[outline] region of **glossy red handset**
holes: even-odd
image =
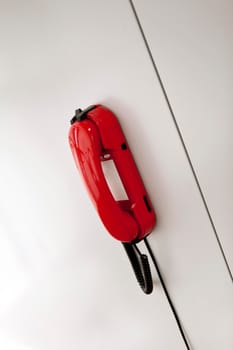
[[[104,225],[108,231],[113,237],[122,242],[137,242],[143,239],[151,232],[155,225],[156,221],[155,213],[148,195],[134,160],[125,136],[115,115],[109,109],[102,105],[93,105],[84,110],[77,110],[75,116],[71,121],[71,126],[69,134],[69,141],[76,164],[83,178],[91,198]],[[101,164],[102,161],[113,160],[127,195],[128,200],[115,200],[106,180]]]

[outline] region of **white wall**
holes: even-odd
[[[0,130],[1,178],[0,187],[0,344],[3,349],[129,349],[185,349],[172,313],[156,276],[155,290],[151,296],[144,296],[138,287],[121,245],[110,237],[101,224],[88,198],[72,158],[67,139],[70,119],[75,109],[97,102],[104,103],[116,113],[122,125],[158,216],[158,224],[150,240],[173,300],[193,349],[231,349],[233,344],[231,328],[233,320],[233,301],[231,280],[191,170],[160,85],[155,73],[130,4],[124,1],[12,1],[1,4],[0,33],[1,41]],[[183,115],[181,100],[185,100],[191,110],[192,100],[187,100],[187,90],[180,90],[180,100],[174,94],[175,71],[169,64],[160,71],[166,80],[167,92],[173,104],[179,104],[177,119],[186,140],[195,139],[190,155],[201,182],[208,204],[214,206],[210,196],[216,196],[215,187],[211,187],[203,169],[200,165],[203,161],[201,152],[196,151],[197,137],[193,113]],[[157,41],[151,37],[159,30],[153,6],[166,10],[162,2],[153,3],[136,1],[136,8],[147,36],[151,38],[151,44],[160,57],[166,57],[163,44],[156,48]],[[205,160],[213,170],[211,174],[216,181],[218,174],[207,149]],[[222,131],[222,144],[230,142],[229,133]],[[193,93],[201,88],[197,80],[192,88]],[[185,73],[179,79],[188,79],[191,87],[193,82]],[[225,234],[219,224],[218,229],[222,241]],[[224,191],[230,190],[230,182],[224,182]],[[221,211],[216,206],[214,220]],[[215,124],[209,138],[217,132]],[[230,84],[230,80],[222,79],[222,84]],[[179,44],[187,51],[185,44]],[[209,67],[210,72],[216,67]]]

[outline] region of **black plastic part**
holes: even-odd
[[[126,143],[122,143],[121,145],[121,149],[124,150],[128,149],[127,148],[127,147]]]
[[[145,204],[148,211],[149,212],[151,212],[151,207],[150,206],[147,198],[145,194],[143,197],[143,199]]]
[[[94,105],[92,105],[83,110],[81,109],[80,108],[75,111],[75,115],[74,116],[70,121],[70,123],[71,125],[75,123],[75,122],[79,122],[87,118],[87,113],[96,108],[96,106]]]
[[[141,288],[145,294],[151,294],[153,290],[153,282],[148,259],[146,255],[145,254],[141,254],[139,250],[134,244],[122,242],[123,245],[126,251],[126,252],[131,264],[137,280]]]

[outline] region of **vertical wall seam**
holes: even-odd
[[[136,20],[138,26],[149,56],[151,62],[157,78],[159,82],[161,88],[166,102],[177,132],[179,136],[181,143],[194,178],[197,187],[203,203],[205,209],[210,222],[222,256],[229,275],[232,282],[233,282],[233,276],[229,265],[223,248],[213,220],[209,209],[197,175],[193,165],[189,154],[186,146],[184,140],[173,110],[166,91],[164,85],[152,54],[151,50],[140,21],[135,7],[132,0],[129,0],[129,2]]]

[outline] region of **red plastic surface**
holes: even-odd
[[[155,225],[156,220],[153,208],[131,153],[125,137],[118,121],[114,114],[108,109],[102,105],[98,105],[88,112],[85,120],[77,121],[71,126],[69,134],[69,140],[71,148],[76,164],[82,175],[90,195],[101,219],[106,228],[113,237],[123,242],[139,241],[150,233]],[[115,200],[109,188],[102,169],[101,161],[107,161],[103,156],[109,154],[108,160],[113,160],[129,200],[119,201]]]

